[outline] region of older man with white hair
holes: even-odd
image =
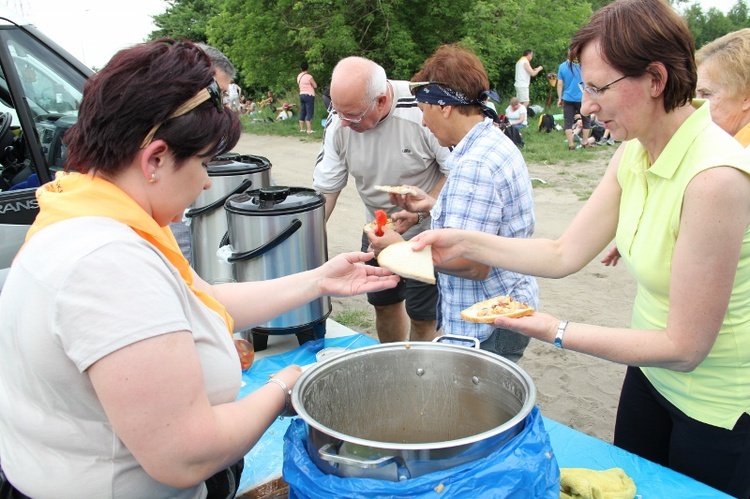
[[[390,201],[389,194],[376,189],[375,185],[414,185],[436,197],[445,182],[447,170],[443,167],[450,152],[447,148],[441,147],[434,136],[422,123],[422,115],[406,81],[388,80],[384,69],[373,61],[359,57],[349,57],[340,61],[333,71],[330,89],[332,108],[325,130],[323,147],[318,157],[313,176],[313,187],[324,195],[326,220],[330,217],[340,193],[351,175],[365,207],[365,223],[375,220],[375,211],[381,209],[391,215],[401,210]],[[368,301],[375,307],[377,332],[381,342],[412,340],[430,340],[436,336],[437,318],[437,286],[404,278],[396,289],[368,294]],[[407,240],[429,227],[429,213],[414,213],[395,220],[397,229]],[[369,248],[368,234],[362,235],[362,249]]]

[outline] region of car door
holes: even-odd
[[[0,13],[0,288],[2,284],[2,275],[23,243],[28,228],[38,213],[35,192],[37,186],[48,181],[64,167],[65,149],[62,139],[65,132],[76,120],[85,82],[93,72],[30,25],[17,24],[7,15]]]

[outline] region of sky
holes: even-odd
[[[141,42],[155,29],[151,16],[165,12],[167,5],[166,0],[0,0],[0,5],[20,14],[26,19],[39,28],[49,37],[90,67],[102,68],[115,52],[130,45]],[[714,6],[725,13],[735,4],[737,0],[697,0],[705,11]]]
[[[50,38],[90,67],[102,68],[115,52],[121,49],[143,41],[155,29],[152,16],[164,12],[168,6],[165,0],[0,0],[0,6],[8,8],[36,26]]]

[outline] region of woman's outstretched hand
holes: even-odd
[[[433,262],[435,266],[462,256],[463,248],[461,242],[462,242],[461,231],[454,229],[439,229],[435,230],[428,230],[417,235],[410,240],[413,244],[413,251],[419,251],[428,245],[432,245],[432,252]]]
[[[400,278],[387,269],[363,264],[375,257],[373,253],[353,252],[341,254],[333,258],[320,267],[316,271],[320,273],[320,283],[321,295],[338,296],[350,296],[365,293],[378,291],[395,287]]]

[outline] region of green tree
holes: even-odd
[[[208,39],[206,31],[208,20],[216,14],[216,2],[211,0],[165,0],[168,6],[164,13],[152,16],[157,29],[149,35],[148,39],[152,40],[165,37],[170,38],[179,38],[183,37],[195,42],[207,43]]]
[[[514,94],[515,64],[527,48],[535,51],[532,66],[542,65],[544,69],[538,76],[532,79],[530,94],[532,102],[544,103],[551,90],[545,76],[548,72],[556,72],[560,63],[565,60],[571,37],[589,18],[592,13],[590,3],[573,0],[559,0],[552,2],[545,0],[504,0],[478,0],[464,18],[465,25],[469,26],[466,41],[482,58],[491,80],[505,102]]]
[[[738,0],[726,15],[716,8],[710,8],[705,12],[699,4],[695,3],[686,8],[683,13],[683,17],[686,21],[695,41],[696,48],[700,48],[707,43],[728,33],[744,28],[750,27],[750,17],[748,11],[748,6],[746,0]]]
[[[534,62],[545,66],[544,73],[555,70],[564,57],[570,37],[591,15],[591,5],[587,1],[575,0],[434,0],[427,2],[419,0],[169,0],[170,6],[165,13],[154,17],[159,28],[149,38],[183,36],[196,41],[206,41],[223,51],[238,69],[240,85],[256,96],[270,88],[279,94],[296,92],[295,78],[301,61],[308,61],[311,72],[322,87],[327,84],[334,66],[341,58],[352,55],[368,57],[380,63],[391,78],[409,79],[440,44],[461,42],[473,48],[484,62],[492,83],[506,96],[513,92],[514,64],[525,48],[533,48],[536,56]],[[549,88],[545,78],[534,78],[531,99],[546,98]],[[602,5],[609,0],[592,0]]]

